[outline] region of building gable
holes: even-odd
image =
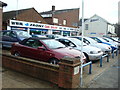
[[[107,23],[110,23],[101,17],[95,14],[95,15],[90,18],[89,19],[85,21],[85,23],[88,22],[92,22],[99,21]]]
[[[29,9],[25,9],[14,11],[4,12],[3,15],[3,21],[6,22],[11,19],[14,20],[26,21],[31,22],[36,22],[45,23],[46,25],[46,22],[44,20],[34,8],[27,8]]]

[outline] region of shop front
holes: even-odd
[[[7,30],[24,30],[28,32],[28,33],[32,35],[35,34],[41,35],[50,34],[56,34],[66,36],[70,36],[74,34],[74,35],[79,32],[75,32],[77,31],[77,28],[68,27],[53,25],[45,24],[30,22],[21,21],[15,20],[10,20],[9,24],[10,22],[9,26],[6,27],[8,27]],[[74,32],[76,33],[73,33]]]
[[[58,30],[52,30],[52,34],[55,34],[62,35],[62,31]]]
[[[19,27],[11,26],[11,30],[23,30],[27,31],[28,29],[29,28],[23,27]]]
[[[63,31],[63,36],[71,36],[70,33],[70,31]]]
[[[73,31],[71,32],[71,36],[77,36],[77,33],[79,32]]]
[[[30,28],[30,33],[31,35],[35,34],[42,35],[48,34],[48,29],[42,29]]]

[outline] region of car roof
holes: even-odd
[[[47,39],[52,40],[54,40],[46,37],[31,37],[27,39],[31,39],[42,40],[49,40]]]

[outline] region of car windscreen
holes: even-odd
[[[54,49],[63,48],[66,46],[58,41],[54,40],[42,40],[50,49]]]
[[[97,40],[96,42],[94,39],[87,37],[86,38],[87,40],[93,44],[97,44]]]
[[[82,42],[79,40],[75,38],[70,38],[70,40],[79,46],[81,46],[82,44]],[[88,45],[83,42],[83,46],[85,46]]]
[[[28,38],[32,36],[27,33],[29,32],[23,31],[16,31],[17,35],[18,36],[22,38]]]
[[[102,38],[99,37],[97,38],[103,42],[108,42]]]

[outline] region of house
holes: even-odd
[[[67,9],[59,10],[55,10],[55,6],[52,6],[52,10],[44,12],[41,12],[40,14],[48,24],[55,25],[63,26],[72,27],[78,27],[79,17],[79,8]]]
[[[111,24],[107,21],[101,17],[95,14],[95,15],[90,18],[86,20],[85,19],[84,25],[85,23],[84,27],[85,25],[84,30],[84,35],[87,36],[99,36],[108,35],[115,34],[115,29],[114,25]],[[82,29],[83,28],[80,28],[80,32]]]
[[[2,30],[2,17],[3,11],[3,7],[7,6],[7,4],[3,2],[0,1],[0,30]]]

